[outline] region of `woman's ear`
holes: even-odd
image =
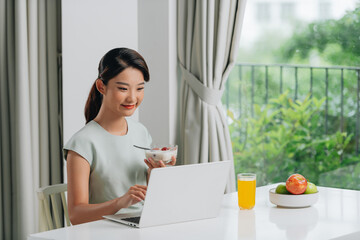
[[[106,87],[102,80],[101,79],[97,79],[96,82],[96,87],[99,92],[103,95],[105,94],[105,91]]]

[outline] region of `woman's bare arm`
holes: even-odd
[[[146,186],[138,185],[132,186],[127,193],[120,197],[103,203],[95,204],[89,204],[89,187],[90,165],[85,159],[78,154],[72,151],[69,151],[67,157],[68,201],[68,207],[69,217],[72,224],[78,224],[102,219],[102,216],[114,214],[122,208],[126,208],[140,201],[145,199],[146,191]]]

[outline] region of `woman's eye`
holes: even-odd
[[[118,89],[122,91],[126,91],[128,89],[126,88],[118,87]]]
[[[144,87],[140,88],[136,89],[139,91],[140,91],[144,89]]]

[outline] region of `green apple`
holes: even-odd
[[[304,193],[305,194],[310,194],[318,192],[316,185],[310,182],[308,182],[307,187]]]
[[[280,184],[276,187],[275,193],[276,192],[278,194],[290,194],[288,190],[286,189],[286,185],[282,183]]]

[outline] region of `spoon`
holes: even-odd
[[[135,145],[133,145],[134,147],[145,150],[152,150],[150,148],[142,147]]]

